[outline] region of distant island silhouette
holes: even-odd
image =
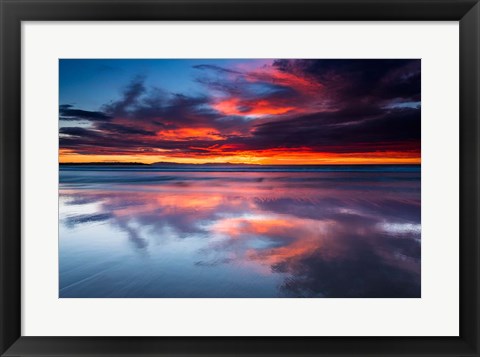
[[[153,166],[275,166],[273,165],[250,164],[238,163],[185,163],[163,162],[158,162],[147,164],[149,163],[129,162],[83,162],[81,163],[58,163],[61,165],[76,165],[80,166],[91,165],[114,166],[124,165],[122,166],[130,165]]]
[[[240,163],[186,163],[164,162],[147,163],[133,162],[102,162],[62,163],[61,161],[60,166],[132,166],[165,167],[223,167],[227,166],[240,167],[269,167],[276,166],[280,167],[295,166],[309,167],[328,166],[420,166],[420,164],[397,164],[393,163],[371,164],[336,164],[332,163],[324,164],[266,164]]]

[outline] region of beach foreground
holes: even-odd
[[[364,166],[255,168],[227,167],[201,168],[161,167],[61,166],[60,171],[60,227],[59,231],[60,297],[189,298],[223,297],[228,298],[319,297],[323,298],[420,297],[420,166]]]

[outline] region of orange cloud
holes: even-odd
[[[157,133],[157,138],[164,140],[175,141],[203,140],[223,140],[223,138],[218,131],[212,128],[179,128],[181,129],[162,130]]]
[[[254,70],[246,77],[249,81],[253,82],[260,81],[266,81],[275,84],[287,86],[295,89],[300,92],[305,93],[311,93],[313,92],[317,94],[325,87],[322,84],[316,81],[312,81],[306,78],[296,75],[292,73],[284,72],[276,69],[272,67],[262,67],[262,68]]]
[[[295,107],[278,104],[273,103],[266,100],[250,101],[241,101],[237,98],[232,98],[224,100],[218,101],[217,103],[213,104],[213,108],[222,113],[226,115],[258,116],[273,115],[277,115],[284,114],[291,111],[295,109]]]

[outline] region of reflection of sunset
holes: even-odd
[[[260,236],[271,237],[272,243],[274,247],[257,250],[251,248],[245,251],[245,258],[251,260],[257,260],[264,264],[273,265],[280,261],[297,256],[301,256],[319,248],[323,240],[325,240],[326,229],[330,222],[320,222],[316,220],[298,218],[290,215],[277,215],[275,216],[244,218],[229,218],[218,221],[213,227],[214,232],[236,239],[240,238],[244,239]],[[275,247],[278,243],[282,246]]]
[[[174,209],[201,209],[214,208],[221,204],[223,198],[221,195],[212,193],[207,196],[209,197],[204,197],[197,194],[167,195],[156,195],[156,205],[163,207],[171,207]]]
[[[193,249],[185,251],[187,262],[194,261],[199,274],[207,274],[209,268],[221,275],[233,269],[267,279],[284,279],[281,292],[296,296],[324,294],[334,296],[347,296],[358,294],[368,296],[405,296],[415,295],[419,270],[420,228],[419,183],[417,173],[344,173],[326,172],[322,173],[252,172],[242,174],[223,172],[194,172],[180,173],[105,171],[85,171],[81,182],[108,179],[113,182],[125,178],[125,183],[111,184],[101,190],[70,187],[61,189],[63,220],[69,229],[91,225],[104,225],[118,234],[111,236],[121,240],[118,232],[123,232],[134,247],[150,254],[167,254],[170,248],[179,255],[177,246],[182,245],[184,238]],[[138,182],[145,180],[144,184],[130,184],[129,175],[135,175]],[[406,288],[395,276],[404,276],[409,282]],[[75,171],[62,173],[67,177],[76,178]],[[363,284],[349,291],[350,284]],[[377,293],[377,284],[382,284]]]
[[[292,223],[285,219],[286,217],[279,218],[263,217],[255,217],[251,218],[228,218],[219,220],[213,227],[214,231],[221,234],[225,234],[231,237],[241,236],[245,234],[265,234],[267,233],[274,234],[284,230],[296,226]]]
[[[181,195],[172,195],[149,193],[148,197],[142,198],[143,202],[139,207],[135,206],[115,209],[116,215],[123,216],[135,215],[141,212],[147,213],[161,207],[164,212],[178,212],[178,210],[184,210],[188,211],[193,210],[205,210],[210,208],[214,208],[221,204],[223,199],[221,195],[212,194],[207,197],[192,194],[192,195],[185,194]]]

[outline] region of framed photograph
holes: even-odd
[[[157,356],[215,355],[480,356],[479,339],[479,124],[480,6],[476,0],[381,1],[222,1],[24,1],[0,0],[1,8],[1,257],[0,351],[2,356]]]

